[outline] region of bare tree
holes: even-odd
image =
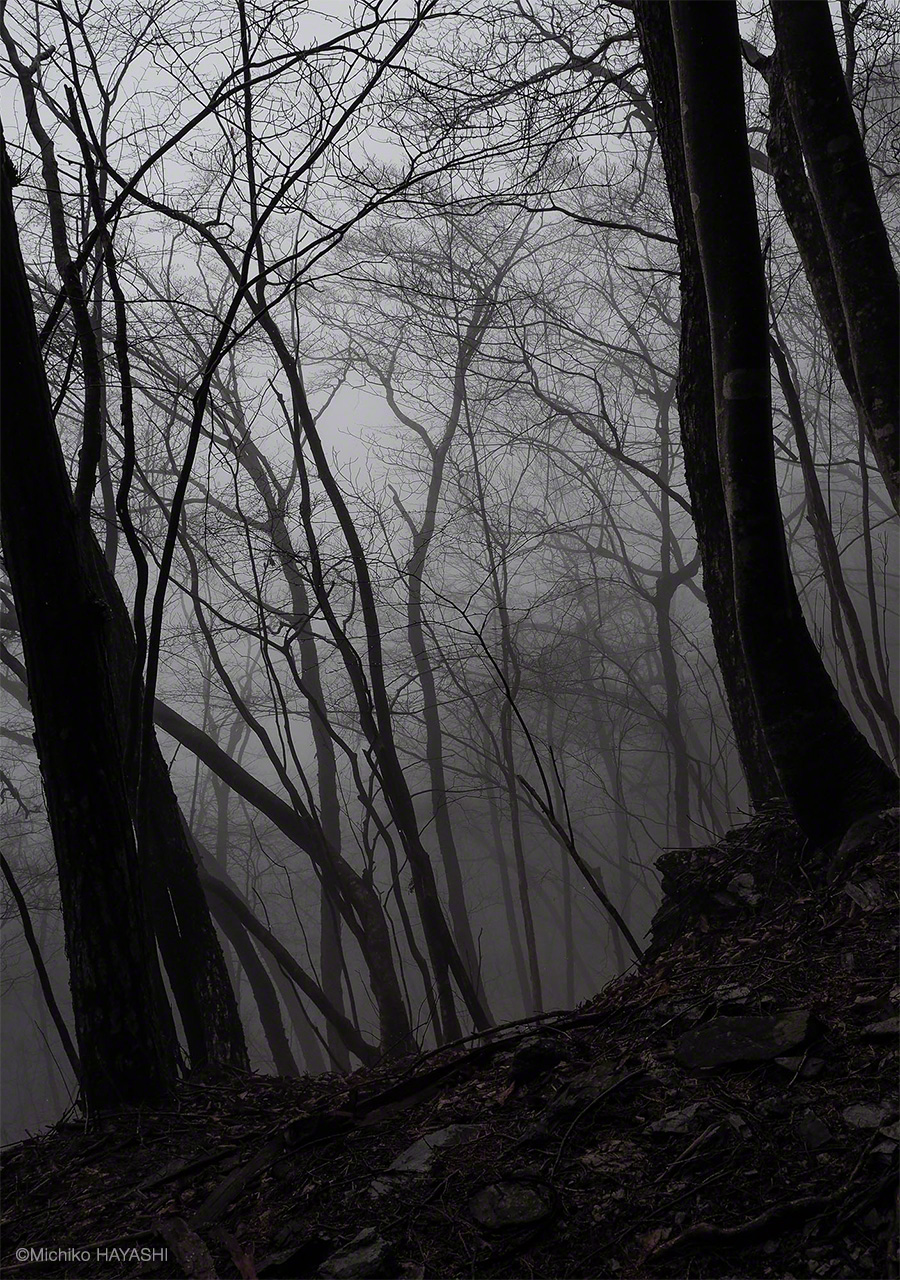
[[[804,831],[816,841],[835,840],[865,812],[889,801],[896,791],[896,777],[870,749],[842,706],[806,628],[791,575],[775,481],[772,444],[767,305],[754,195],[747,148],[737,15],[733,5],[671,5],[684,127],[684,148],[709,311],[718,440],[732,546],[737,623],[767,743],[786,794]]]

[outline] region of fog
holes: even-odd
[[[8,8],[3,107],[7,148],[20,177],[13,196],[59,438],[73,485],[82,471],[87,431],[85,342],[98,353],[100,446],[89,523],[146,648],[124,664],[151,697],[119,725],[124,759],[152,716],[194,857],[279,942],[374,1051],[391,1052],[384,1028],[405,1020],[419,1049],[471,1032],[476,1004],[496,1023],[579,1003],[637,962],[658,900],[658,852],[712,842],[752,810],[710,622],[679,423],[679,259],[652,109],[627,6],[524,5],[335,5],[328,19],[299,5],[110,5],[103,0],[83,22],[64,26],[65,5]],[[745,90],[773,337],[787,360],[772,370],[776,477],[793,577],[811,635],[854,723],[883,760],[894,762],[897,571],[890,502],[831,352],[763,151],[768,96],[764,79],[747,64]],[[78,1088],[47,1007],[12,885],[19,887],[62,1019],[73,1022],[60,899],[12,589],[4,582],[2,829],[9,870],[2,896],[2,1141],[7,1144],[58,1120]],[[203,879],[254,1071],[315,1071],[360,1063],[323,1011]],[[880,179],[895,123],[896,20],[873,4],[855,30],[856,99],[886,224],[897,231],[896,187]],[[430,876],[472,996],[442,978]],[[88,340],[68,304],[55,309],[62,259],[76,263]],[[152,861],[155,796],[138,791],[136,847]],[[763,49],[773,42],[762,6],[742,6],[742,35]],[[187,1035],[158,923],[159,957],[187,1068]]]

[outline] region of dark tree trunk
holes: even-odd
[[[348,925],[354,926],[368,967],[373,997],[378,1008],[382,1043],[386,1052],[402,1053],[414,1051],[415,1046],[395,967],[386,917],[378,895],[340,854],[331,849],[324,840],[320,827],[307,815],[301,814],[262,784],[229,756],[207,735],[157,700],[155,706],[155,723],[188,748],[236,792],[267,816],[284,834],[308,854],[322,875],[331,874],[340,891],[340,906]],[[343,1014],[335,1024],[342,1025]]]
[[[839,837],[858,817],[889,802],[896,793],[896,779],[863,738],[844,709],[807,630],[791,574],[776,482],[772,428],[767,301],[745,121],[738,21],[734,3],[675,3],[670,8],[678,65],[685,157],[709,314],[719,454],[731,539],[737,624],[765,737],[785,794],[801,826],[810,838],[824,843]]]
[[[37,745],[58,869],[84,1100],[90,1110],[159,1101],[175,1080],[175,1048],[165,1031],[168,1009],[145,905],[122,761],[124,745],[118,732],[109,661],[109,618],[103,588],[83,547],[71,489],[56,431],[12,205],[11,168],[3,145],[0,160],[2,195],[2,387],[4,407],[3,453],[0,487],[3,547],[22,633]]]
[[[139,851],[143,885],[153,930],[182,1022],[192,1069],[212,1064],[249,1069],[239,1012],[224,957],[211,922],[177,799],[161,752],[154,735],[146,759],[150,803],[139,833]],[[78,531],[85,560],[94,567],[107,611],[109,671],[120,741],[127,738],[129,693],[135,650],[134,634],[122,596],[107,568],[107,562],[89,526],[81,519]],[[166,1016],[168,1036],[174,1040],[176,1033],[170,1012]]]
[[[225,936],[231,944],[246,975],[259,1013],[261,1026],[271,1053],[276,1074],[281,1076],[298,1077],[301,1073],[291,1050],[285,1030],[276,990],[251,938],[228,904],[211,894],[210,907]]]
[[[368,1044],[349,1020],[332,1006],[316,982],[307,975],[287,949],[254,915],[251,909],[231,887],[217,876],[204,869],[201,873],[202,882],[207,892],[214,895],[230,909],[234,916],[275,958],[283,970],[323,1015],[337,1027],[346,1045],[366,1065],[372,1065],[380,1056],[374,1046]]]
[[[677,238],[681,277],[681,321],[677,399],[685,470],[703,571],[703,585],[709,610],[712,633],[737,746],[753,806],[780,795],[781,787],[766,747],[738,635],[734,602],[731,547],[715,437],[715,413],[706,296],[692,215],[683,151],[676,62],[668,6],[656,0],[634,0],[635,21],[655,115],[656,131],[664,166]]]
[[[872,177],[839,58],[827,0],[771,0],[779,67],[809,176],[809,182],[826,241],[842,310],[866,436],[896,510],[900,508],[900,289],[888,238],[875,195]]]
[[[748,58],[766,80],[769,91],[769,126],[766,145],[778,199],[797,247],[811,291],[828,337],[838,370],[862,422],[863,408],[852,362],[846,324],[832,264],[820,217],[808,183],[800,144],[787,97],[778,50],[771,58],[764,58],[751,51]]]
[[[332,506],[346,542],[358,588],[364,629],[368,677],[359,656],[332,612],[320,570],[314,571],[314,590],[354,688],[362,726],[378,764],[382,791],[406,853],[442,1016],[444,1034],[450,1040],[462,1035],[452,989],[452,977],[477,1029],[486,1030],[491,1025],[444,915],[431,862],[421,838],[413,800],[397,751],[393,730],[391,703],[385,682],[382,640],[377,607],[365,552],[342,492],[336,480],[306,396],[302,375],[275,323],[268,314],[261,310],[257,315],[261,328],[269,336],[290,385],[295,418],[295,458],[304,478],[307,472],[299,432],[307,443],[315,470]],[[307,499],[300,505],[311,556],[318,558],[316,536]]]

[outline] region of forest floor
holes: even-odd
[[[576,1010],[557,1012],[379,1069],[296,1080],[240,1075],[185,1081],[168,1110],[107,1116],[90,1126],[70,1120],[3,1153],[2,1270],[3,1276],[290,1277],[780,1277],[897,1277],[898,979],[897,812],[871,825],[844,870],[809,865],[798,830],[775,809],[705,849],[668,852],[660,861],[666,898],[656,920],[649,959]]]

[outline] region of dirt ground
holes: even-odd
[[[669,852],[660,860],[665,896],[646,961],[579,1008],[509,1025],[438,1051],[353,1074],[288,1080],[235,1074],[185,1080],[167,1110],[105,1116],[90,1125],[75,1117],[3,1152],[0,1274],[12,1277],[424,1277],[896,1277],[898,1218],[898,903],[896,810],[874,822],[848,858],[824,865],[804,853],[802,837],[782,811],[773,808],[710,848]]]

